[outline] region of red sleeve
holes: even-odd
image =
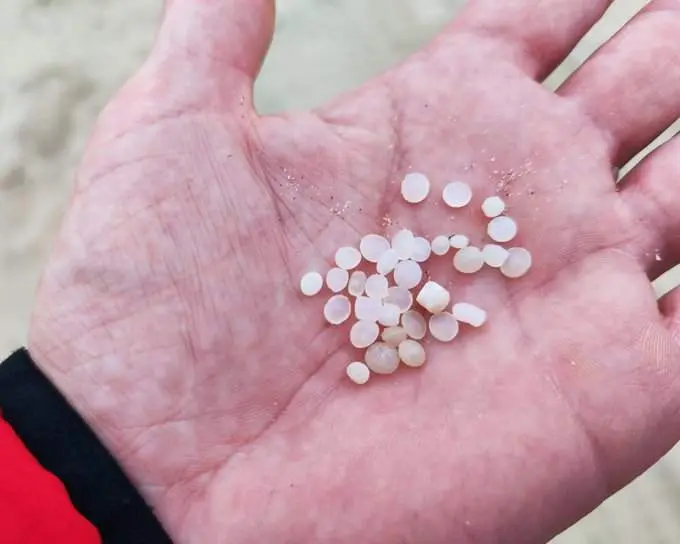
[[[43,468],[31,455],[7,423],[0,418],[0,543],[42,544],[49,543],[90,544],[101,544],[101,540],[96,529],[74,508],[62,483],[54,476]]]

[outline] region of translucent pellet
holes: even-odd
[[[343,295],[335,295],[330,298],[325,305],[323,311],[326,321],[334,325],[338,325],[345,322],[351,316],[351,304],[349,299]]]
[[[450,293],[444,287],[433,281],[428,281],[421,289],[416,298],[418,304],[431,313],[436,314],[442,312],[450,304]]]
[[[336,267],[331,269],[327,272],[326,279],[326,283],[330,290],[335,293],[339,293],[347,287],[349,279],[349,271]]]
[[[373,344],[377,340],[380,333],[380,329],[376,322],[359,320],[355,323],[350,330],[350,341],[353,346],[360,349],[366,348]]]
[[[465,235],[459,234],[455,234],[450,239],[450,244],[452,248],[457,249],[461,249],[467,247],[470,243],[469,238]]]
[[[409,289],[402,287],[394,286],[388,288],[388,294],[384,301],[386,303],[396,304],[402,314],[406,312],[413,306],[413,296]]]
[[[401,185],[401,192],[402,196],[407,202],[415,204],[424,201],[428,196],[430,189],[430,181],[423,173],[408,173],[405,177]]]
[[[528,273],[532,265],[532,256],[530,252],[523,248],[512,248],[507,252],[509,253],[507,259],[501,268],[501,273],[505,276],[512,279],[520,278],[521,277]]]
[[[381,339],[386,343],[392,347],[398,347],[400,343],[408,339],[408,335],[406,331],[403,327],[397,326],[392,326],[384,329],[381,335]]]
[[[457,181],[456,182],[452,182],[446,185],[443,191],[443,200],[449,207],[456,208],[461,208],[469,204],[472,198],[472,192],[470,186],[463,182]]]
[[[481,327],[487,321],[487,312],[475,305],[468,303],[457,303],[453,305],[452,314],[458,322],[469,324],[474,327]]]
[[[432,250],[430,243],[428,240],[422,237],[416,237],[414,241],[415,247],[413,254],[412,259],[417,262],[422,263],[428,260],[431,256]]]
[[[435,255],[442,256],[447,254],[450,248],[450,242],[449,237],[441,235],[434,238],[431,245],[432,251]]]
[[[398,255],[399,259],[404,260],[409,259],[412,257],[415,250],[415,238],[412,232],[407,229],[402,229],[393,236],[391,245]]]
[[[306,296],[313,296],[317,294],[321,291],[324,282],[323,278],[319,273],[315,272],[309,272],[302,276],[300,283],[300,289],[302,293]]]
[[[422,279],[423,274],[420,266],[416,261],[409,260],[399,262],[395,269],[394,274],[394,280],[397,286],[407,289],[413,289],[419,284]]]
[[[391,303],[383,304],[378,321],[382,326],[390,327],[399,325],[401,314],[399,307]]]
[[[484,258],[482,252],[479,248],[472,246],[468,246],[458,251],[454,257],[453,261],[453,265],[455,269],[462,273],[471,274],[478,272],[484,266]]]
[[[364,258],[369,262],[373,263],[377,263],[381,255],[391,247],[388,240],[381,236],[376,234],[370,234],[363,237],[360,243],[359,249]]]
[[[381,316],[382,304],[379,299],[372,298],[365,296],[360,296],[356,298],[354,309],[355,317],[359,320],[377,322]]]
[[[397,370],[400,361],[398,353],[396,349],[383,342],[377,342],[368,348],[365,355],[365,362],[369,369],[378,374],[391,374]]]
[[[346,372],[350,380],[356,384],[360,385],[364,385],[369,381],[370,377],[370,370],[367,365],[362,362],[352,362],[346,367]]]
[[[367,296],[381,300],[387,296],[389,284],[387,279],[385,276],[378,274],[373,274],[366,279],[365,292]]]
[[[361,263],[362,256],[359,250],[353,247],[348,246],[338,249],[335,255],[335,262],[338,268],[349,270],[356,268]]]
[[[429,321],[429,329],[432,336],[437,340],[443,342],[450,342],[456,337],[459,331],[459,325],[452,313],[444,312],[431,317]]]
[[[494,218],[499,216],[505,212],[506,205],[502,198],[496,196],[492,196],[485,199],[482,205],[482,210],[485,216],[489,218]]]
[[[391,273],[399,262],[399,257],[397,253],[394,249],[390,248],[382,254],[377,263],[377,270],[379,274],[386,275]]]
[[[423,366],[426,360],[426,355],[425,350],[421,344],[414,340],[404,340],[398,347],[398,353],[401,360],[405,365],[413,368],[417,368]]]
[[[492,268],[501,268],[508,257],[508,250],[499,245],[493,244],[487,244],[482,248],[482,252],[485,263]]]
[[[402,326],[408,335],[410,337],[416,340],[421,340],[426,336],[427,330],[427,324],[425,318],[418,312],[413,310],[403,314],[401,321]]]
[[[505,216],[501,216],[495,218],[490,221],[487,227],[487,232],[490,238],[495,241],[501,243],[505,243],[514,239],[518,231],[517,223],[512,218]]]
[[[349,279],[348,286],[348,290],[349,294],[355,297],[362,296],[360,295],[364,294],[367,277],[366,273],[362,271],[353,271]]]

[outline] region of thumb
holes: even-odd
[[[222,98],[237,100],[244,96],[251,99],[254,80],[257,76],[269,47],[273,35],[275,12],[275,0],[166,0],[163,21],[150,57],[150,62],[164,68],[163,73],[183,79],[184,86],[200,81],[218,92]]]

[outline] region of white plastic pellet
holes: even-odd
[[[362,271],[354,271],[351,275],[348,284],[348,291],[351,296],[357,297],[363,295],[364,293],[367,277],[366,273]]]
[[[487,244],[482,248],[482,252],[485,263],[492,268],[501,268],[508,257],[508,250],[499,245],[493,244]]]
[[[360,385],[364,385],[369,381],[370,377],[370,370],[367,365],[362,362],[352,362],[346,367],[346,372],[350,380],[356,384]]]
[[[482,252],[479,248],[472,246],[468,246],[458,251],[454,257],[453,261],[453,265],[455,269],[462,273],[471,274],[478,272],[484,266],[484,258]]]
[[[437,340],[443,342],[450,342],[456,337],[459,331],[459,325],[457,321],[451,313],[446,312],[431,316],[429,323],[429,329],[432,336]]]
[[[378,322],[382,325],[386,327],[390,327],[399,325],[401,314],[399,307],[391,303],[387,303],[382,306],[380,316]]]
[[[380,333],[380,328],[375,322],[359,320],[353,325],[350,331],[350,341],[353,346],[360,349],[366,348],[373,344],[377,340]]]
[[[397,347],[404,341],[408,339],[408,335],[406,331],[403,327],[397,326],[388,327],[383,330],[381,337],[383,341],[392,347]]]
[[[410,259],[412,257],[415,250],[415,237],[411,231],[407,229],[402,229],[394,235],[391,243],[392,247],[396,252],[400,260]]]
[[[335,262],[338,268],[349,270],[356,268],[361,263],[362,256],[359,250],[353,247],[348,246],[338,249],[335,255]]]
[[[518,230],[517,223],[512,218],[505,216],[502,216],[491,219],[487,227],[487,232],[490,238],[496,242],[503,243],[511,241],[517,234]]]
[[[306,296],[313,296],[317,294],[321,291],[324,282],[323,278],[319,273],[315,272],[309,272],[302,276],[300,283],[300,289],[302,293]]]
[[[408,336],[416,340],[421,340],[426,336],[427,330],[427,324],[425,319],[418,311],[409,311],[403,315],[401,320],[403,329],[405,330]]]
[[[401,313],[405,313],[412,307],[413,301],[413,295],[408,289],[401,287],[393,287],[388,287],[388,294],[384,301],[384,302],[396,305],[399,309]]]
[[[397,253],[394,249],[390,248],[382,254],[377,263],[377,270],[379,274],[386,275],[392,272],[398,263],[399,261],[399,257]]]
[[[380,299],[371,298],[366,296],[360,296],[356,298],[354,309],[355,317],[359,320],[377,322],[381,316],[382,306]]]
[[[443,235],[441,235],[434,238],[432,242],[432,251],[435,255],[442,256],[447,254],[450,248],[450,241],[448,237]]]
[[[391,247],[388,240],[381,236],[376,234],[370,234],[363,237],[360,243],[359,249],[364,258],[369,262],[373,263],[377,263],[381,255]]]
[[[339,293],[347,287],[349,279],[349,271],[336,267],[329,270],[326,277],[326,283],[330,290],[335,293]]]
[[[485,199],[482,205],[482,211],[485,216],[489,218],[494,218],[500,216],[506,210],[506,205],[502,198],[497,196],[493,196]]]
[[[399,365],[399,356],[396,349],[383,342],[377,342],[368,348],[365,355],[365,362],[369,369],[378,374],[391,374],[396,371]]]
[[[343,295],[335,295],[330,298],[325,305],[323,313],[326,321],[333,325],[338,325],[346,321],[350,317],[351,311],[351,304],[349,299]]]
[[[519,278],[528,273],[532,265],[532,256],[530,252],[523,248],[511,248],[508,252],[509,254],[507,259],[501,268],[501,273],[506,277],[514,279]]]
[[[394,273],[394,280],[397,286],[407,289],[413,289],[421,282],[423,274],[421,267],[418,263],[412,260],[400,261],[396,267]]]
[[[430,181],[423,173],[408,173],[405,177],[401,185],[401,192],[402,196],[407,202],[415,204],[424,201],[428,196],[430,189]]]
[[[415,247],[412,258],[415,261],[421,263],[426,262],[430,258],[432,251],[431,245],[428,240],[422,237],[416,237],[414,241]]]
[[[487,313],[479,307],[469,303],[458,303],[453,305],[452,314],[457,321],[468,324],[474,327],[481,327],[487,321]]]
[[[444,309],[450,304],[450,293],[444,287],[433,281],[428,281],[421,289],[416,298],[417,303],[431,313],[436,314],[444,311]]]
[[[426,355],[425,350],[421,344],[414,340],[404,340],[398,347],[398,353],[402,362],[407,366],[415,368],[423,366],[426,360]]]
[[[470,244],[470,240],[467,236],[460,234],[455,234],[450,239],[450,244],[452,248],[457,249],[461,249],[466,247]]]
[[[463,182],[458,181],[452,182],[446,185],[443,191],[443,200],[450,208],[462,208],[469,204],[472,198],[472,192],[470,186]]]
[[[366,295],[369,297],[381,300],[388,295],[388,289],[389,285],[386,277],[379,274],[375,274],[368,277],[366,281],[365,290]]]

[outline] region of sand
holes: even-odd
[[[3,0],[0,6],[0,194],[0,353],[5,353],[24,342],[26,326],[39,273],[46,258],[66,202],[74,170],[97,112],[141,61],[150,47],[160,11],[159,0]],[[257,88],[257,103],[263,112],[313,106],[366,80],[405,56],[433,36],[463,2],[456,0],[280,0],[276,39]],[[676,508],[680,501],[680,451],[673,452],[638,481],[557,539],[557,543],[614,542],[621,544],[680,542],[680,520]],[[607,17],[587,37],[549,82],[554,87],[593,50],[645,1],[619,0]],[[673,282],[672,277],[658,287],[665,292]]]

